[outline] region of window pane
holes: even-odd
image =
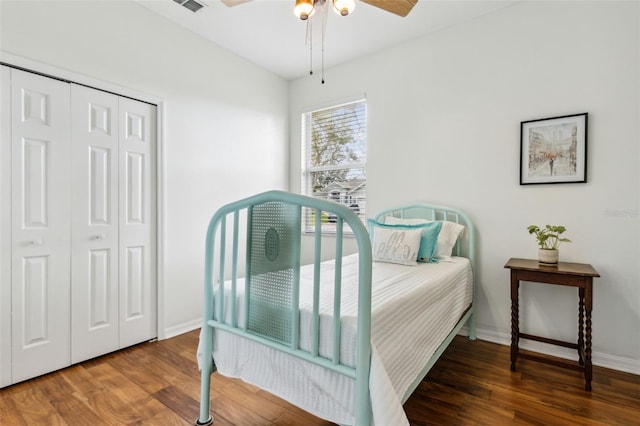
[[[336,202],[350,208],[364,221],[366,206],[366,102],[363,100],[303,114],[304,131],[303,136],[303,190],[305,194],[318,198]],[[322,232],[335,233],[335,215],[328,212],[321,212]],[[304,214],[305,230],[311,232],[315,229],[315,213],[307,210]],[[347,226],[344,231],[350,232]]]
[[[334,108],[313,112],[310,118],[311,135],[310,158],[310,167],[341,165],[346,165],[354,163],[363,163],[366,159],[366,126],[365,105],[363,101],[355,104],[349,104]]]
[[[366,190],[365,169],[352,169],[330,170],[319,172],[311,172],[312,190],[312,196],[323,199],[334,201],[352,208],[360,210],[360,204],[364,210],[366,195]]]

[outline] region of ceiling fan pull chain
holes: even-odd
[[[325,84],[324,75],[325,70],[324,59],[325,49],[324,44],[326,28],[327,4],[326,0],[323,6],[322,21],[321,44],[321,84]]]
[[[309,59],[310,57],[309,64],[309,74],[313,76],[313,39],[312,22],[310,18],[307,22],[307,35],[309,43]]]

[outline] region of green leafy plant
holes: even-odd
[[[567,230],[564,226],[553,225],[546,225],[542,228],[536,225],[532,225],[527,228],[530,235],[534,233],[540,249],[558,249],[559,245],[564,242],[572,242],[567,238],[563,238],[559,236]]]

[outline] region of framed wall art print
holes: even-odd
[[[520,185],[535,184],[574,183],[585,183],[587,179],[587,125],[588,113],[576,114],[521,122],[520,179]]]

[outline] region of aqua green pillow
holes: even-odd
[[[435,255],[437,248],[438,238],[442,225],[442,221],[436,221],[434,222],[430,222],[418,225],[422,228],[421,240],[417,260],[418,262],[437,263]]]

